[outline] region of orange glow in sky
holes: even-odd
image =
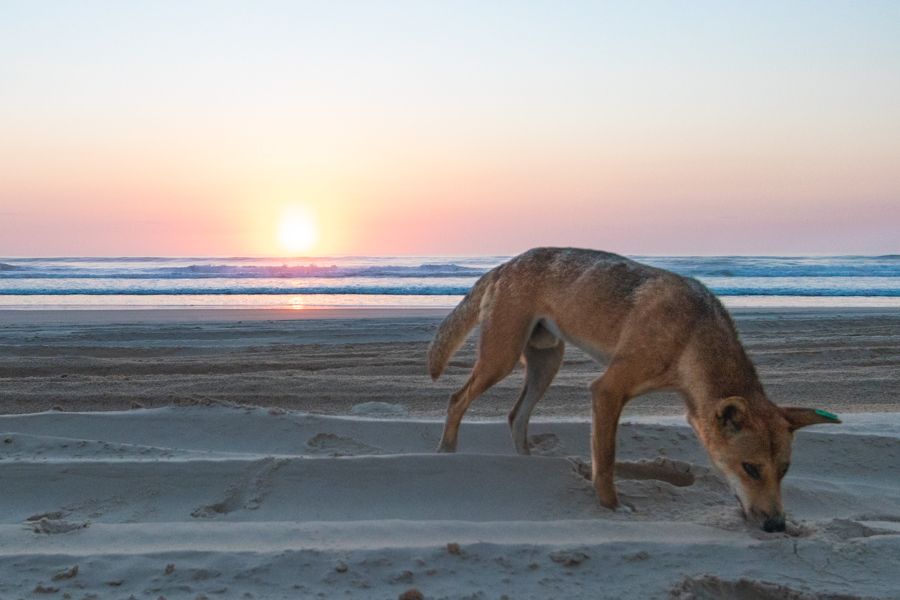
[[[0,256],[512,254],[535,245],[577,245],[635,254],[876,254],[900,252],[900,2],[818,3],[814,11],[795,3],[489,3],[479,2],[251,3],[61,3],[48,10],[40,2],[5,2],[0,32]]]

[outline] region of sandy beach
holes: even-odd
[[[731,495],[682,418],[681,400],[661,393],[632,401],[619,436],[618,487],[633,513],[613,513],[598,506],[584,474],[588,451],[588,384],[602,369],[575,349],[534,417],[531,458],[515,456],[504,419],[523,376],[519,370],[474,405],[462,427],[458,455],[435,455],[447,395],[463,380],[475,354],[471,340],[458,354],[444,378],[433,384],[424,373],[423,354],[442,311],[0,311],[0,466],[0,597],[137,598],[395,598],[415,588],[426,598],[897,598],[900,552],[900,313],[888,310],[743,310],[733,314],[770,395],[778,403],[828,408],[842,415],[845,425],[813,428],[797,433],[793,466],[783,485],[788,531],[770,535],[746,526]]]

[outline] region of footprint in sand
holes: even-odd
[[[630,480],[657,480],[665,482],[677,487],[687,487],[695,484],[696,478],[693,472],[694,468],[692,464],[663,457],[659,457],[652,461],[617,462],[615,466],[615,474],[617,479]],[[591,480],[591,465],[580,458],[570,458],[574,472],[587,480]]]
[[[192,512],[191,516],[197,518],[214,518],[220,515],[227,514],[240,509],[255,510],[259,508],[266,497],[270,493],[273,480],[276,471],[288,461],[269,458],[258,461],[247,471],[242,479],[227,489],[223,500],[199,507]]]
[[[42,534],[63,534],[89,527],[90,522],[72,522],[57,518],[49,518],[44,515],[34,520],[30,519],[26,521],[25,526],[30,529],[35,533]]]
[[[896,535],[899,531],[886,528],[873,526],[848,519],[833,519],[822,528],[824,532],[841,540],[845,540],[870,537],[878,535]]]
[[[763,600],[834,600],[851,598],[851,596],[831,594],[811,593],[794,589],[777,584],[747,579],[741,579],[734,581],[725,580],[709,575],[698,577],[687,577],[670,591],[670,599],[710,600],[724,598]]]
[[[562,454],[562,445],[557,435],[552,433],[543,433],[534,435],[528,437],[528,442],[531,453],[535,455],[544,456],[558,456]]]
[[[677,487],[687,487],[693,485],[696,479],[692,471],[693,467],[690,463],[659,457],[652,461],[621,462],[616,464],[615,471],[617,476],[622,479],[641,480],[653,479],[665,482]]]
[[[335,457],[345,456],[364,455],[381,454],[383,450],[358,441],[352,438],[337,435],[330,433],[319,433],[305,443],[310,454],[325,455]]]

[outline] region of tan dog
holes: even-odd
[[[521,357],[526,366],[526,383],[508,418],[517,452],[528,455],[527,428],[532,409],[547,389],[562,363],[565,340],[595,357],[608,359],[606,372],[592,383],[592,479],[601,504],[614,510],[619,504],[613,480],[617,424],[624,406],[630,399],[653,390],[674,389],[684,397],[690,424],[739,499],[746,517],[769,531],[784,531],[785,525],[779,484],[789,468],[793,431],[815,423],[840,423],[831,413],[802,408],[779,408],[767,398],[755,369],[742,347],[730,316],[715,296],[701,282],[609,253],[584,249],[536,248],[514,258],[483,275],[456,308],[443,320],[428,351],[430,376],[436,380],[477,322],[482,324],[477,360],[466,384],[451,396],[439,451],[455,452],[460,421],[470,404],[481,394],[508,375]]]

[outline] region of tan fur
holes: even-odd
[[[433,380],[438,379],[452,356],[464,341],[468,334],[479,320],[481,312],[481,303],[487,290],[493,282],[492,271],[481,277],[463,299],[442,322],[429,348],[427,357],[429,372]]]
[[[606,252],[566,248],[537,248],[511,259],[483,276],[439,328],[428,352],[429,373],[437,380],[454,353],[479,321],[482,325],[478,355],[467,383],[451,396],[439,451],[456,451],[459,423],[472,400],[509,374],[520,359],[526,364],[526,382],[509,418],[516,450],[527,455],[527,424],[532,410],[558,371],[567,342],[608,363],[605,373],[592,383],[592,477],[600,502],[611,509],[620,506],[613,481],[616,429],[623,406],[633,397],[659,389],[677,390],[686,401],[689,421],[715,464],[733,487],[747,516],[770,530],[784,530],[779,484],[789,462],[793,430],[810,424],[832,422],[809,409],[781,409],[769,401],[739,340],[730,316],[715,296],[698,281]],[[754,478],[744,465],[750,465],[760,477]]]

